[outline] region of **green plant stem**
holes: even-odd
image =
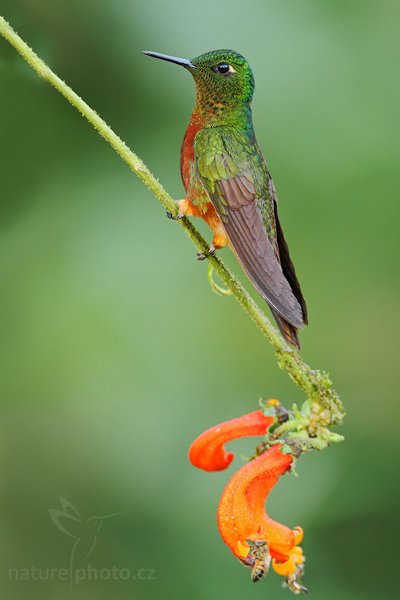
[[[303,390],[311,404],[315,419],[326,427],[342,421],[344,414],[343,406],[326,373],[313,370],[302,360],[299,352],[290,347],[269,320],[263,311],[234,276],[217,256],[213,255],[208,258],[212,267],[247,314],[255,323],[274,348],[277,356],[279,366],[287,371],[292,380]],[[167,210],[176,216],[177,210],[174,200],[152,174],[143,162],[113,131],[97,113],[87,104],[46,65],[12,28],[4,18],[0,16],[0,33],[20,54],[39,75],[48,82],[70,102],[89,122],[146,185]],[[208,250],[208,245],[199,232],[188,219],[184,218],[178,221],[180,226],[202,253]]]

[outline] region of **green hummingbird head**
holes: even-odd
[[[215,50],[201,55],[191,60],[195,68],[190,70],[196,83],[198,93],[200,97],[206,99],[210,98],[214,104],[218,103],[222,103],[228,106],[232,104],[241,103],[249,103],[253,97],[254,87],[254,77],[250,66],[246,59],[236,51],[230,50]]]
[[[208,113],[220,114],[236,107],[245,105],[251,102],[254,90],[254,77],[250,66],[246,59],[235,50],[216,50],[208,52],[190,60],[146,51],[145,54],[181,65],[191,72],[196,84],[197,94],[196,106]]]

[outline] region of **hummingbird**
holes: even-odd
[[[102,527],[103,521],[111,517],[122,514],[121,512],[104,515],[95,515],[88,518],[83,518],[79,512],[71,502],[64,498],[60,497],[61,509],[49,509],[49,514],[52,521],[59,531],[74,540],[70,558],[70,581],[72,585],[74,574],[74,569],[86,562],[93,553],[97,540],[98,535]]]
[[[196,100],[181,148],[180,162],[181,174],[187,197],[177,201],[178,213],[176,217],[167,213],[170,218],[180,219],[185,216],[202,217],[213,231],[213,239],[208,251],[197,255],[201,261],[216,250],[229,245],[249,279],[269,306],[282,334],[287,342],[300,349],[298,331],[308,322],[306,305],[278,216],[276,190],[254,132],[251,107],[255,84],[251,66],[242,55],[232,50],[214,50],[190,60],[148,51],[143,54],[182,66],[192,74],[196,87]]]

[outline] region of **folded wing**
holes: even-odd
[[[195,151],[198,172],[203,184],[223,223],[232,248],[253,284],[276,313],[295,328],[301,328],[305,322],[302,307],[282,269],[276,233],[274,202],[268,192],[268,175],[262,164],[257,163],[258,157],[252,154],[251,149],[246,148],[246,139],[240,139],[240,135],[234,133],[226,140],[226,132],[218,131],[219,127],[200,131],[195,143]],[[268,210],[269,223],[265,223],[265,210]]]

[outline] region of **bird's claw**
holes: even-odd
[[[213,244],[212,243],[208,251],[206,252],[198,252],[197,255],[197,260],[204,260],[215,252],[215,248]]]
[[[167,209],[166,212],[167,219],[168,218],[172,220],[177,221],[183,218],[184,215],[183,215],[179,213],[176,216],[174,215]]]

